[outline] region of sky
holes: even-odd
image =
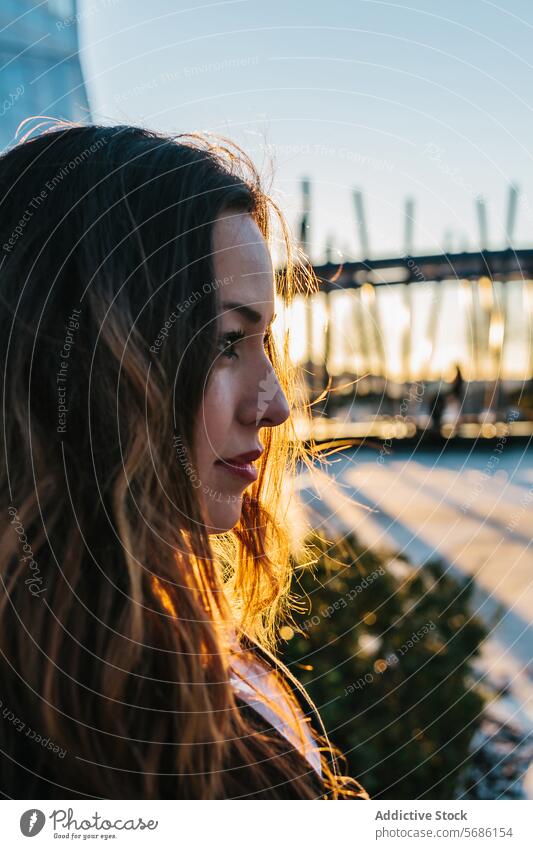
[[[493,3],[486,0],[386,2],[382,0],[330,0],[323,2],[284,0],[227,0],[212,2],[188,0],[79,0],[80,54],[94,120],[106,123],[127,122],[169,132],[209,131],[231,137],[251,155],[294,229],[300,216],[302,177],[311,180],[310,256],[316,262],[323,260],[328,239],[336,260],[361,258],[352,190],[363,191],[371,256],[398,255],[404,251],[404,206],[407,196],[415,200],[414,252],[479,248],[475,203],[480,194],[487,204],[489,248],[506,246],[506,208],[509,183],[516,182],[521,190],[513,245],[520,247],[533,246],[533,53],[533,3],[520,0]]]

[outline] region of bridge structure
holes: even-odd
[[[300,338],[298,361],[303,367],[310,396],[316,398],[324,389],[346,379],[358,385],[359,397],[374,394],[384,412],[388,408],[381,400],[405,397],[406,387],[416,381],[424,385],[426,401],[440,391],[439,384],[452,382],[451,371],[456,371],[452,386],[457,399],[463,394],[465,373],[469,402],[460,409],[474,420],[488,416],[493,422],[502,418],[513,399],[506,396],[510,385],[520,404],[525,397],[525,417],[533,429],[533,248],[514,248],[514,233],[520,188],[514,183],[509,185],[504,248],[489,249],[487,208],[482,195],[475,199],[478,228],[477,250],[451,251],[449,233],[443,240],[448,249],[439,254],[417,253],[414,249],[415,199],[406,197],[404,220],[404,252],[394,257],[373,257],[362,190],[353,189],[353,199],[360,260],[333,262],[332,237],[328,238],[323,264],[310,261],[311,180],[302,179],[302,209],[299,225],[299,239],[304,263],[312,267],[316,288],[303,299],[303,310],[290,325]],[[336,404],[334,399],[327,410],[324,403],[313,410],[322,418],[331,417]],[[340,314],[335,308],[338,293],[344,293]],[[350,342],[339,355],[339,343]],[[433,416],[440,427],[440,413]]]
[[[507,283],[520,281],[523,287],[524,308],[530,312],[531,332],[529,339],[533,340],[533,249],[487,250],[461,253],[413,256],[406,254],[398,257],[371,259],[335,264],[329,262],[312,267],[318,283],[318,292],[323,294],[325,336],[323,369],[325,377],[329,372],[333,333],[331,295],[336,292],[353,290],[354,333],[358,333],[363,350],[363,372],[367,374],[373,371],[387,377],[387,366],[383,343],[384,335],[378,305],[381,290],[401,286],[403,335],[402,344],[402,371],[406,383],[415,378],[410,373],[410,363],[413,344],[412,319],[415,292],[422,287],[432,289],[426,335],[433,346],[442,312],[443,293],[446,285],[455,280],[463,295],[462,305],[469,312],[467,325],[470,336],[466,344],[472,356],[472,379],[484,379],[479,363],[489,349],[496,363],[501,359],[506,344],[512,337]],[[313,376],[316,342],[316,331],[312,318],[312,298],[308,298],[306,327],[306,360],[309,374]],[[528,371],[529,379],[533,374],[533,344],[531,344]],[[427,362],[431,361],[432,350],[427,351]]]

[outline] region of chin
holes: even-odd
[[[239,500],[235,502],[227,504],[219,503],[215,505],[209,510],[208,523],[208,534],[218,534],[227,532],[233,529],[238,523],[241,516],[242,502]]]

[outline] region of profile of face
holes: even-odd
[[[230,211],[218,216],[213,229],[213,264],[220,305],[218,320],[218,350],[204,389],[203,398],[195,425],[194,452],[196,469],[201,486],[197,488],[204,507],[208,533],[222,533],[234,527],[239,520],[244,492],[257,477],[257,463],[263,448],[260,439],[261,428],[278,426],[288,418],[289,407],[265,348],[274,315],[274,274],[269,250],[259,227],[249,214]]]

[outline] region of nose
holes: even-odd
[[[290,409],[287,400],[272,366],[265,370],[265,376],[260,380],[258,387],[256,417],[256,427],[273,427],[278,426],[289,418]]]

